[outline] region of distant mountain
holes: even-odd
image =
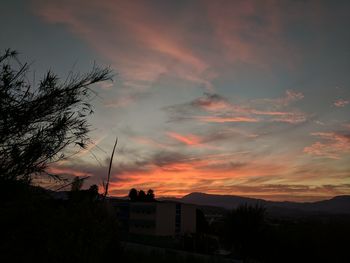
[[[215,206],[222,207],[228,209],[232,209],[237,207],[241,204],[257,204],[255,203],[265,204],[267,201],[260,199],[250,198],[231,195],[218,195],[208,194],[195,192],[187,195],[183,196],[180,200],[185,203],[191,203],[199,205]]]
[[[189,203],[204,206],[213,206],[228,209],[232,209],[237,207],[242,204],[247,204],[251,205],[258,204],[264,205],[271,214],[280,215],[300,215],[313,213],[314,214],[320,213],[343,214],[350,214],[350,195],[338,196],[328,200],[313,202],[298,203],[296,202],[277,202],[264,200],[231,195],[215,195],[195,192],[178,199],[171,199],[185,203]]]

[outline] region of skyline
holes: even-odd
[[[350,75],[350,33],[348,29],[350,4],[344,1],[227,1],[126,1],[45,1],[9,1],[0,5],[1,50],[11,48],[20,51],[22,60],[31,62],[37,79],[50,68],[64,79],[70,71],[87,72],[95,62],[99,65],[109,65],[116,74],[114,80],[95,87],[99,95],[94,98],[95,114],[91,118],[91,137],[95,143],[70,159],[52,167],[51,171],[64,176],[92,175],[87,184],[97,183],[106,178],[109,158],[116,135],[119,139],[112,172],[110,195],[126,196],[130,188],[154,189],[157,196],[181,196],[193,192],[202,192],[214,194],[231,194],[277,200],[312,201],[350,193]]]

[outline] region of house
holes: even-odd
[[[119,201],[114,201],[112,204],[116,210],[116,214],[121,224],[123,230],[133,234],[137,234],[157,236],[172,236],[188,234],[196,232],[196,206],[194,205],[175,202],[141,202]]]

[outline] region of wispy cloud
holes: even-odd
[[[170,17],[164,17],[162,11],[150,7],[146,1],[112,1],[108,0],[87,2],[82,0],[58,2],[35,0],[37,13],[48,22],[65,24],[76,34],[85,40],[103,56],[111,62],[113,67],[117,69],[121,77],[132,86],[142,84],[149,86],[163,75],[171,75],[192,83],[203,86],[208,89],[212,88],[210,81],[215,74],[210,71],[208,62],[194,50],[191,41],[191,33],[184,27],[179,27],[177,22]],[[96,19],[89,19],[92,15]],[[80,6],[84,4],[84,10]],[[188,15],[186,19],[192,19]]]
[[[256,122],[260,121],[256,118],[248,117],[239,117],[221,116],[193,116],[192,118],[196,120],[198,120],[202,122],[215,123],[225,123],[244,122]]]
[[[91,176],[91,174],[83,171],[68,167],[57,165],[58,166],[53,166],[49,167],[48,172],[55,175],[61,176],[64,178],[68,176],[80,176],[78,177],[87,176]]]
[[[277,4],[272,1],[274,4],[256,1],[231,1],[224,4],[220,1],[207,1],[209,18],[213,26],[215,35],[220,42],[227,58],[235,62],[242,62],[257,65],[264,68],[268,68],[276,59],[270,56],[267,50],[272,48],[276,57],[283,57],[284,65],[293,68],[297,61],[300,59],[295,49],[282,35],[284,29],[287,24],[297,18],[299,12],[283,12],[285,6],[282,4]],[[293,59],[289,54],[294,53]]]
[[[171,147],[171,145],[161,142],[158,141],[151,138],[143,137],[132,137],[132,140],[137,143],[139,144],[151,146],[153,148],[162,148],[166,149]]]
[[[317,137],[323,141],[318,141],[314,143],[310,146],[304,148],[304,152],[308,154],[316,156],[329,158],[334,159],[340,159],[342,155],[350,152],[350,134],[344,134],[333,132],[318,132],[310,134]]]
[[[184,135],[179,134],[174,132],[168,132],[167,135],[172,138],[178,141],[187,145],[196,145],[200,144],[202,140],[201,138],[197,136],[192,134]]]
[[[121,92],[118,94],[116,98],[110,99],[105,99],[104,105],[107,107],[116,108],[123,108],[128,107],[128,106],[138,102],[140,100],[149,96],[150,96],[149,92],[143,91],[124,91],[123,93]]]
[[[280,98],[268,99],[260,99],[237,103],[233,103],[228,99],[218,94],[204,93],[204,95],[188,103],[184,104],[167,107],[166,110],[171,114],[171,120],[197,120],[201,122],[226,123],[233,122],[283,122],[293,124],[305,122],[307,118],[305,113],[296,109],[289,109],[288,106],[292,103],[300,100],[304,98],[303,94],[295,91],[287,90],[284,96]],[[205,115],[199,115],[199,113],[205,113]]]

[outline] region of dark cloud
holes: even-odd
[[[219,103],[228,103],[227,99],[222,96],[218,94],[212,93],[204,93],[204,95],[203,96],[192,101],[188,104],[196,108],[207,108],[214,107]]]
[[[248,100],[244,102],[234,103],[227,98],[215,93],[205,93],[200,97],[186,103],[174,105],[164,108],[167,112],[169,116],[169,122],[189,120],[194,120],[211,123],[242,123],[246,122],[251,123],[258,123],[262,122],[271,123],[281,123],[294,124],[304,123],[307,119],[308,116],[303,112],[297,109],[288,107],[293,102],[303,99],[304,95],[302,93],[289,90],[288,89],[283,97],[268,99],[264,99]]]
[[[158,165],[156,166],[163,167],[172,164],[178,163],[189,162],[190,161],[189,156],[186,155],[181,153],[175,152],[170,152],[162,151],[154,154],[146,161],[150,164]]]
[[[200,167],[203,169],[215,171],[229,171],[238,170],[248,165],[248,163],[240,162],[228,161],[224,163],[214,164],[204,165],[206,166]]]
[[[169,122],[184,121],[193,119],[193,115],[198,114],[204,111],[209,108],[213,108],[217,105],[221,103],[228,103],[226,98],[218,94],[212,93],[204,93],[202,96],[191,101],[180,104],[171,105],[163,108],[169,116]]]

